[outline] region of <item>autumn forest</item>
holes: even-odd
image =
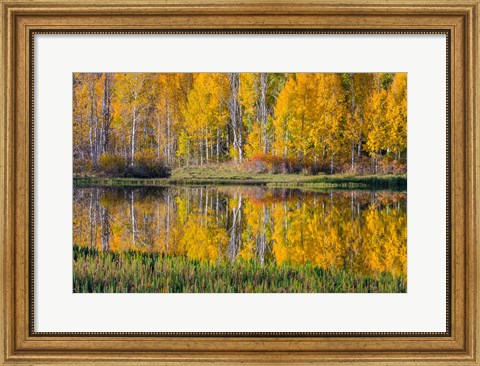
[[[82,293],[366,293],[403,293],[407,291],[407,73],[74,73],[73,81],[73,292]]]
[[[88,175],[133,176],[167,176],[172,168],[183,166],[213,164],[232,161],[241,165],[243,170],[257,172],[288,173],[402,173],[406,173],[406,104],[407,76],[403,73],[288,74],[272,73],[219,73],[175,74],[131,73],[122,74],[94,73],[73,74],[73,89],[74,169],[76,173]]]

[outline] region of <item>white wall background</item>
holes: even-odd
[[[334,331],[421,332],[446,330],[446,160],[446,80],[445,35],[35,35],[35,331],[318,331]],[[72,294],[72,72],[137,72],[408,72],[408,294]]]

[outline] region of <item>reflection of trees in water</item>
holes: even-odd
[[[101,225],[101,235],[102,251],[109,251],[110,249],[110,234],[111,230],[110,225],[110,220],[109,209],[99,205],[99,209]]]
[[[362,273],[377,273],[383,271],[391,271],[406,275],[406,192],[341,191],[317,192],[297,189],[223,186],[219,187],[193,187],[179,186],[166,188],[74,188],[74,244],[82,246],[93,246],[100,250],[117,252],[127,250],[182,255],[195,259],[213,261],[222,259],[234,262],[239,258],[258,261],[263,264],[267,261],[304,263],[309,262],[321,267],[347,267]]]
[[[242,197],[241,193],[237,193],[239,194],[235,194],[234,201],[238,201],[236,205],[234,204],[232,208],[231,223],[227,222],[226,226],[228,231],[226,232],[229,236],[227,253],[229,257],[232,262],[236,259],[239,252],[240,252],[242,241]]]

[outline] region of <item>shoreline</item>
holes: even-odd
[[[90,176],[78,177],[73,177],[73,185],[79,187],[163,187],[183,185],[248,185],[278,188],[345,189],[382,189],[407,190],[407,175],[347,175],[343,174],[323,175],[314,175],[310,176],[297,174],[263,174],[253,175],[245,174],[242,176],[216,176],[216,172],[212,172],[212,177],[180,176],[173,175],[169,178],[133,178],[111,177],[94,177]]]

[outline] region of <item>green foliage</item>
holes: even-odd
[[[395,74],[393,73],[383,73],[381,79],[381,84],[382,88],[387,89],[389,88],[392,83],[394,79]]]
[[[339,268],[325,269],[314,266],[308,262],[304,265],[285,263],[279,266],[274,263],[261,264],[252,260],[242,260],[233,265],[229,262],[221,261],[210,262],[191,259],[185,257],[156,254],[140,253],[131,251],[118,254],[101,252],[83,247],[73,246],[73,292],[78,293],[146,293],[150,292],[157,293],[265,293],[272,292],[303,293],[307,292],[328,293],[399,293],[406,292],[406,280],[401,276],[396,277],[384,272],[377,278],[355,274],[350,271]]]

